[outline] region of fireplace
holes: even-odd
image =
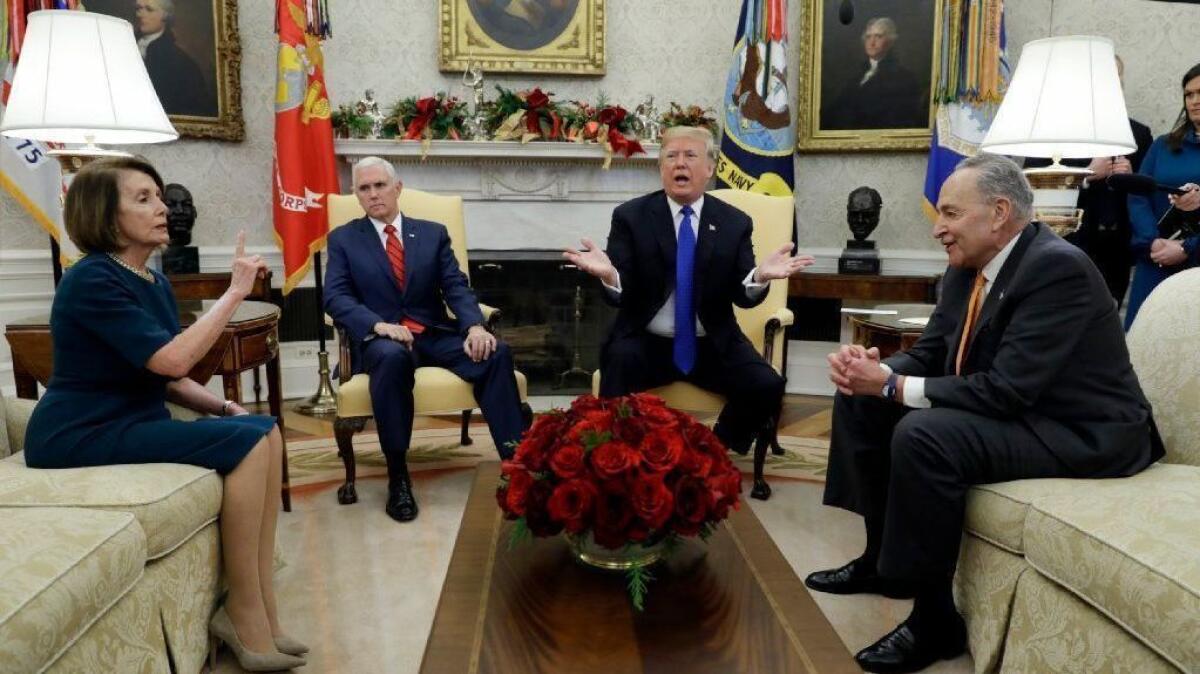
[[[500,309],[499,335],[511,348],[517,368],[527,376],[530,395],[572,395],[591,391],[592,372],[598,367],[600,346],[616,313],[615,309],[604,302],[600,282],[565,262],[558,250],[471,250],[470,255],[470,274],[472,285],[480,301]]]

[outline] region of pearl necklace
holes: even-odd
[[[152,273],[146,268],[139,269],[134,267],[126,262],[117,255],[112,253],[106,254],[121,267],[134,274],[146,281],[151,283],[155,283],[155,279]]]

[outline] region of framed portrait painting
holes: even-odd
[[[486,72],[579,75],[603,75],[605,71],[605,0],[440,0],[440,33],[439,66],[441,71],[464,72],[474,60]]]
[[[131,23],[152,84],[171,121],[181,135],[241,141],[245,137],[240,92],[240,41],[237,29],[237,0],[86,0],[86,10],[122,18]]]
[[[805,12],[802,26],[797,149],[802,152],[926,150],[929,146],[934,110],[930,100],[931,85],[940,54],[941,30],[941,3],[936,0],[803,0]]]

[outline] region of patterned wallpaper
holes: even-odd
[[[518,88],[538,84],[566,99],[606,94],[613,100],[631,106],[652,93],[661,107],[671,100],[716,105],[721,96],[740,0],[608,0],[608,74],[602,78],[531,79],[527,77],[489,77],[492,82]],[[200,216],[193,238],[197,246],[231,246],[236,230],[245,227],[250,245],[271,245],[269,186],[273,139],[272,102],[275,64],[272,0],[241,0],[240,29],[243,51],[242,78],[247,140],[241,143],[186,140],[138,149],[155,162],[169,182],[181,182],[192,189]],[[1053,0],[1020,0],[1009,4],[1007,25],[1015,63],[1020,43],[1054,34],[1100,34],[1112,37],[1126,62],[1127,98],[1131,114],[1159,134],[1165,132],[1180,108],[1178,77],[1200,57],[1193,30],[1200,17],[1200,6],[1135,0]],[[325,47],[328,81],[335,104],[357,100],[366,88],[373,88],[379,101],[443,89],[461,93],[458,77],[437,72],[437,0],[339,0],[330,3],[335,34]],[[919,204],[926,162],[923,153],[807,155],[797,156],[797,198],[803,245],[841,247],[848,235],[844,218],[845,194],[861,184],[879,189],[885,202],[881,224],[874,236],[882,248],[935,249]],[[10,197],[0,195],[0,250],[45,248],[47,239]],[[788,0],[793,35],[798,36],[803,1]],[[790,75],[795,93],[796,69],[793,64]]]

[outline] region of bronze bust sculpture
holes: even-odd
[[[871,187],[861,186],[850,192],[847,202],[847,222],[854,238],[846,242],[846,246],[839,260],[839,273],[852,274],[878,274],[880,270],[880,262],[874,242],[866,240],[879,224],[882,201],[880,193]]]
[[[165,186],[163,192],[163,200],[168,209],[167,222],[171,242],[162,255],[163,273],[170,274],[199,273],[198,248],[191,246],[191,231],[195,223],[197,214],[190,191],[181,184],[172,183]]]

